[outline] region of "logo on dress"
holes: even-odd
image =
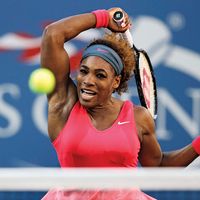
[[[125,124],[130,123],[130,121],[126,121],[120,122],[119,120],[118,125],[122,125]]]

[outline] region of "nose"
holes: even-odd
[[[92,86],[95,85],[95,77],[93,75],[89,74],[88,75],[84,77],[83,84],[88,86]]]

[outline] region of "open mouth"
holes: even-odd
[[[84,93],[90,95],[96,95],[96,92],[86,89],[81,89],[81,93],[83,94]]]
[[[82,99],[87,100],[89,100],[93,98],[97,93],[93,91],[86,89],[81,89],[80,91]]]

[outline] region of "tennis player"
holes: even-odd
[[[200,153],[200,137],[185,147],[175,151],[163,153],[156,138],[154,120],[146,108],[136,105],[130,101],[123,101],[112,96],[114,92],[121,94],[127,91],[128,87],[128,81],[133,74],[135,66],[135,58],[133,52],[125,41],[120,40],[115,34],[106,35],[104,38],[95,40],[87,46],[83,53],[82,58],[77,76],[77,81],[75,84],[70,77],[70,66],[69,57],[64,48],[64,43],[72,39],[82,32],[92,28],[107,28],[114,32],[125,32],[130,26],[130,21],[128,15],[121,8],[112,8],[108,10],[98,10],[88,13],[68,17],[51,24],[46,27],[43,34],[41,50],[41,66],[50,69],[54,74],[56,78],[56,87],[54,91],[48,95],[48,128],[49,136],[57,153],[58,159],[61,167],[130,167],[134,168],[138,166],[138,162],[145,167],[174,166],[188,166]],[[155,199],[137,190],[123,192],[119,191],[102,193],[102,191],[90,191],[82,193],[78,192],[61,192],[51,191],[42,199],[56,199],[55,196],[61,194],[60,199],[78,199]],[[119,10],[123,11],[125,15],[125,23],[123,27],[119,27],[113,20],[113,13]]]

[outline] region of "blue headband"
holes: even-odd
[[[82,59],[81,61],[87,57],[90,56],[96,56],[100,57],[109,63],[114,69],[117,75],[120,75],[123,68],[123,64],[121,59],[117,53],[111,48],[105,45],[101,44],[95,44],[90,46],[83,52]]]

